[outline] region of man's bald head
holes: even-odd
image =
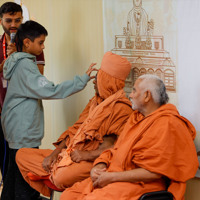
[[[162,80],[158,77],[154,75],[148,74],[146,74],[139,77],[138,80],[141,80],[139,86],[140,88],[143,92],[150,91],[153,99],[155,103],[162,105],[167,103],[169,99],[168,94],[166,92],[166,88]]]

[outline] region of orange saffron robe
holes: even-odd
[[[25,180],[35,189],[41,193],[46,196],[50,196],[50,190],[43,182],[43,180],[33,181],[28,178],[27,173],[30,172],[38,176],[45,176],[50,175],[50,180],[59,188],[64,189],[74,184],[75,182],[80,181],[88,177],[89,177],[93,162],[82,161],[79,163],[75,163],[71,160],[70,153],[72,151],[75,149],[91,151],[92,150],[96,150],[103,141],[103,136],[112,134],[119,135],[122,131],[126,123],[132,112],[131,104],[129,100],[127,99],[123,90],[119,90],[114,94],[99,102],[98,101],[97,97],[92,98],[81,115],[78,121],[71,127],[65,132],[64,132],[55,144],[56,145],[68,136],[69,136],[66,143],[68,149],[63,149],[59,155],[56,162],[52,166],[51,172],[49,175],[42,167],[43,159],[52,153],[52,150],[43,150],[23,148],[17,152],[16,161],[21,172]]]
[[[105,150],[94,163],[94,165],[102,162],[107,164],[107,172],[118,172],[130,170],[137,168],[143,168],[152,172],[157,173],[169,178],[171,181],[168,191],[172,192],[174,196],[174,200],[183,200],[186,186],[186,181],[194,177],[198,167],[198,161],[195,146],[193,141],[195,137],[196,133],[195,129],[190,122],[179,114],[175,106],[171,104],[165,104],[149,115],[145,117],[136,111],[133,112],[118,140],[113,149]],[[163,178],[149,183],[139,182],[132,183],[128,182],[117,182],[109,184],[102,188],[93,189],[91,178],[89,178],[75,184],[71,188],[67,188],[62,194],[60,200],[84,199],[85,200],[138,200],[141,195],[147,192],[162,190],[167,189]]]

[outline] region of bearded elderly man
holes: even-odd
[[[60,200],[70,200],[74,199],[93,200],[138,200],[143,193],[161,190],[166,190],[166,179],[171,180],[168,189],[173,195],[175,200],[183,200],[186,186],[186,181],[193,177],[197,171],[198,165],[197,155],[193,141],[196,133],[192,124],[186,119],[179,114],[175,106],[171,104],[167,104],[168,98],[164,84],[158,77],[151,75],[143,75],[136,80],[130,98],[132,102],[132,107],[134,111],[128,121],[113,148],[105,151],[95,160],[93,169],[91,171],[91,177],[81,182],[75,184],[70,188],[66,189],[62,194]]]
[[[94,86],[97,94],[91,99],[76,123],[61,135],[55,144],[56,148],[55,150],[21,149],[17,152],[16,161],[21,172],[25,180],[35,189],[46,196],[50,196],[50,189],[44,184],[43,179],[50,179],[53,184],[59,189],[64,189],[73,185],[75,182],[80,181],[90,176],[90,171],[93,165],[93,161],[106,149],[110,148],[114,143],[117,137],[122,131],[126,123],[132,112],[131,103],[123,90],[126,78],[130,72],[131,66],[127,59],[107,51],[102,60],[101,67],[98,72],[97,76],[97,80],[94,81]]]

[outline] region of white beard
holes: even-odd
[[[132,99],[130,99],[130,100],[132,104],[132,109],[135,110],[137,109],[137,107],[134,103]]]

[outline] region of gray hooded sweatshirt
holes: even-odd
[[[16,52],[11,55],[6,61],[4,65],[3,72],[4,78],[9,82],[5,99],[3,106],[1,118],[3,130],[5,138],[8,143],[10,148],[14,149],[18,149],[24,147],[37,147],[41,145],[41,141],[44,135],[44,115],[42,103],[41,99],[62,99],[75,93],[83,89],[86,85],[90,78],[87,74],[80,76],[75,76],[74,80],[66,81],[60,84],[56,85],[48,80],[42,75],[40,73],[37,66],[35,56],[27,53],[21,52]]]

